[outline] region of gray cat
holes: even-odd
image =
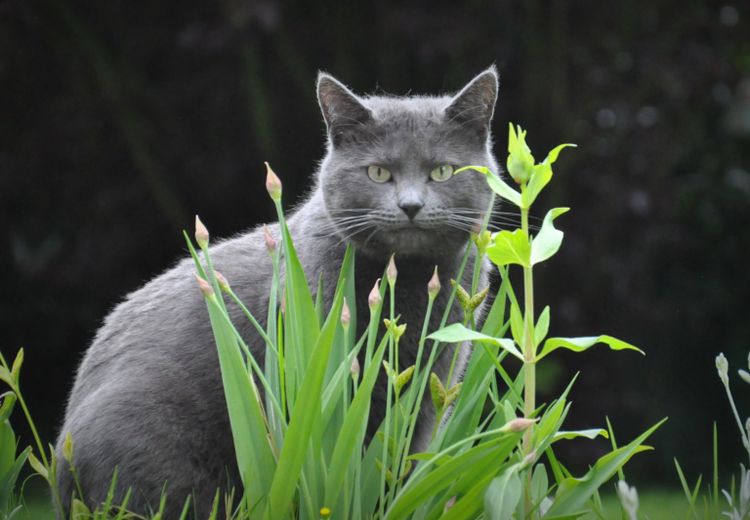
[[[436,264],[444,287],[455,276],[470,233],[490,203],[491,194],[484,179],[474,172],[452,177],[451,172],[460,165],[483,165],[499,171],[491,150],[490,125],[497,94],[497,74],[494,66],[478,75],[455,96],[358,97],[331,76],[320,73],[316,90],[327,129],[328,149],[315,177],[312,192],[287,220],[312,288],[322,273],[324,300],[330,302],[347,241],[356,246],[356,311],[362,328],[368,314],[366,297],[377,278],[381,276],[390,254],[395,252],[398,266],[397,311],[409,326],[401,342],[399,366],[412,365],[426,305],[426,285]],[[74,460],[86,501],[93,507],[105,498],[115,465],[119,473],[116,501],[132,486],[133,493],[128,507],[140,513],[157,508],[163,488],[167,490],[170,517],[192,493],[198,517],[205,517],[217,488],[240,487],[216,351],[204,301],[195,284],[193,260],[187,259],[132,293],[107,317],[79,367],[57,444],[61,495],[67,509],[75,486],[68,467],[60,455],[65,434],[71,431],[75,446]],[[259,228],[211,247],[214,263],[256,317],[266,317],[272,267],[266,251],[262,232]],[[235,306],[227,304],[234,321],[261,362],[263,343]],[[373,397],[369,434],[384,416],[385,382],[380,381]],[[429,432],[435,420],[430,406],[424,406],[418,429]],[[448,290],[442,290],[433,315],[433,331],[446,304]],[[434,370],[444,378],[448,369],[450,349],[445,349]],[[460,321],[459,310],[454,308],[449,322]],[[270,231],[278,239],[277,224]],[[466,362],[460,359],[459,374]]]

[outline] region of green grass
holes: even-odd
[[[644,520],[681,519],[688,518],[688,505],[681,490],[677,488],[657,488],[650,490],[644,488],[642,492],[639,488],[639,518]],[[613,490],[602,494],[602,503],[606,519],[616,519],[623,518],[621,505]],[[593,520],[597,518],[593,513],[582,517],[583,520]]]
[[[639,512],[639,518],[656,520],[667,519],[680,519],[687,518],[687,503],[681,490],[677,488],[667,489],[639,490],[640,507]],[[35,494],[26,498],[26,505],[19,520],[40,520],[55,519],[51,502],[46,496]],[[602,501],[605,513],[607,519],[621,519],[621,510],[618,499],[614,492],[602,495]],[[581,518],[585,520],[594,520],[597,516],[589,514]]]

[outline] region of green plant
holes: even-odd
[[[615,449],[595,463],[589,472],[581,478],[573,478],[557,460],[552,451],[552,443],[561,438],[607,436],[607,430],[601,429],[562,433],[559,429],[568,411],[568,406],[564,404],[567,391],[539,417],[540,410],[536,406],[536,364],[553,351],[562,347],[579,353],[599,343],[607,345],[613,350],[640,350],[632,345],[607,335],[571,338],[547,338],[550,322],[550,309],[546,306],[535,320],[533,266],[554,256],[562,244],[563,234],[552,222],[570,208],[555,208],[548,211],[537,234],[532,236],[529,227],[529,211],[538,196],[553,177],[552,167],[562,149],[574,145],[564,144],[553,149],[542,162],[536,163],[526,142],[526,131],[509,126],[509,152],[507,167],[510,176],[521,188],[517,191],[485,166],[467,166],[456,171],[474,170],[484,175],[493,191],[520,209],[522,227],[513,231],[503,230],[491,236],[486,247],[487,255],[507,281],[507,266],[518,265],[523,269],[523,310],[510,289],[510,320],[511,338],[479,334],[461,324],[454,324],[429,336],[444,341],[472,341],[493,344],[519,359],[524,365],[519,377],[523,383],[523,400],[518,395],[511,397],[512,407],[522,410],[525,418],[539,418],[538,426],[533,425],[525,431],[521,452],[524,457],[521,465],[510,466],[491,482],[485,497],[487,514],[498,518],[509,517],[514,511],[517,517],[579,515],[584,509],[585,503],[597,493],[599,487],[616,473],[632,455],[647,448],[641,444],[659,425],[654,426],[626,446]],[[546,451],[554,475],[556,492],[553,498],[548,498],[547,476],[545,466],[533,463]],[[524,473],[522,479],[515,473]]]
[[[535,237],[529,233],[529,208],[552,177],[552,166],[564,144],[554,149],[543,162],[536,164],[525,141],[525,131],[510,128],[508,171],[520,186],[519,193],[486,168],[471,166],[456,171],[476,170],[483,174],[494,192],[520,208],[522,228],[492,235],[484,230],[473,237],[473,283],[469,291],[453,283],[449,307],[455,298],[464,310],[464,321],[428,334],[427,325],[437,290],[436,277],[426,292],[427,317],[423,323],[416,366],[398,367],[399,340],[406,324],[397,323],[397,272],[393,257],[384,273],[386,282],[376,284],[370,296],[370,316],[364,335],[355,339],[356,321],[345,302],[356,299],[353,286],[354,254],[347,249],[332,306],[328,313],[310,291],[281,210],[281,182],[269,167],[266,186],[275,205],[281,228],[282,243],[269,246],[275,273],[265,330],[243,305],[220,274],[212,270],[206,228],[198,220],[195,235],[202,256],[188,242],[208,308],[217,343],[239,466],[245,488],[244,502],[251,517],[270,518],[334,516],[344,518],[464,518],[549,517],[581,514],[600,486],[614,475],[634,454],[649,448],[642,444],[658,425],[597,461],[586,475],[575,479],[554,456],[553,444],[561,439],[607,437],[608,430],[560,431],[570,407],[566,399],[573,382],[550,406],[537,408],[535,390],[535,364],[558,347],[580,352],[600,342],[615,350],[638,348],[607,335],[578,338],[546,338],[551,314],[547,306],[535,321],[533,291],[533,266],[555,255],[564,237],[552,222],[568,208],[550,209]],[[475,344],[462,384],[451,387],[430,371],[437,352],[461,341]],[[473,312],[487,294],[477,287],[481,262],[486,254],[500,270],[503,283],[481,330],[476,330]],[[419,408],[428,385],[442,427],[434,429],[427,453],[412,454],[410,448]],[[243,310],[265,344],[265,365],[261,368],[228,317],[222,292]],[[372,388],[382,364],[388,379],[385,419],[369,445],[364,441]],[[508,278],[508,265],[521,265],[524,275],[524,303],[522,312]],[[501,363],[509,353],[524,362],[523,370],[513,379]],[[356,356],[365,350],[361,381]],[[378,340],[381,313],[386,314],[384,335]],[[552,484],[541,458],[545,453],[553,476]],[[277,278],[282,264],[286,276],[283,291]],[[466,269],[471,252],[467,248],[461,270]],[[429,356],[424,356],[427,341],[432,342]],[[508,387],[502,392],[498,379]]]

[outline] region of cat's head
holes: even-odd
[[[454,252],[464,247],[472,229],[476,228],[490,203],[491,193],[484,178],[473,171],[453,176],[452,171],[466,165],[484,165],[497,172],[497,163],[491,152],[490,124],[497,96],[498,80],[494,65],[477,76],[454,96],[358,97],[330,75],[320,73],[316,90],[328,133],[328,152],[321,165],[318,182],[332,223],[322,231],[353,242],[362,253],[381,258],[393,252],[404,255],[433,256]]]

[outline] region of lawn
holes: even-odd
[[[682,492],[677,489],[656,489],[654,490],[645,490],[640,494],[640,501],[639,518],[644,520],[681,519],[688,517],[687,502]],[[46,496],[36,493],[28,498],[24,514],[20,515],[20,520],[51,520],[55,518],[54,513]],[[603,503],[607,519],[622,519],[621,509],[614,492],[603,496]],[[582,517],[583,520],[595,520],[596,516],[592,514]]]

